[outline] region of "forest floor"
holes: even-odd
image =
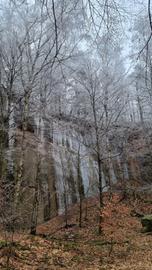
[[[79,215],[79,205],[73,206],[69,212],[68,218],[70,226],[67,230],[64,225],[64,216],[57,217],[37,227],[37,237],[22,233],[14,234],[14,242],[13,246],[9,244],[6,247],[6,239],[10,238],[10,235],[1,233],[0,240],[0,269],[31,270],[51,270],[55,269],[92,270],[100,269],[101,270],[152,270],[152,234],[143,233],[141,223],[137,213],[143,213],[145,214],[152,213],[152,205],[150,201],[145,201],[138,199],[132,199],[122,200],[120,195],[113,194],[110,200],[108,194],[104,197],[105,204],[103,211],[103,221],[102,225],[103,233],[99,237],[98,230],[98,221],[99,211],[97,198],[92,198],[87,201],[87,214],[86,211],[86,202],[84,202],[83,209],[83,221],[82,228],[78,227]]]

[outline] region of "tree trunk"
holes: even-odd
[[[80,163],[81,162],[80,157],[80,144],[79,146],[78,153],[78,157],[77,170],[78,184],[79,200],[80,198],[79,205],[79,227],[82,227],[82,205],[84,197],[84,190],[83,181],[81,176]]]

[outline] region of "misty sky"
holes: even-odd
[[[121,0],[121,5],[124,9],[125,13],[125,18],[123,22],[124,32],[124,44],[123,49],[125,60],[125,65],[129,72],[131,72],[134,64],[132,63],[130,59],[130,55],[132,54],[132,39],[134,24],[135,20],[139,17],[138,16],[143,14],[143,15],[147,13],[148,14],[147,10],[148,2],[147,0]]]

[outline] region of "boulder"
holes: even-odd
[[[145,215],[143,218],[142,216],[141,223],[144,228],[144,231],[148,232],[152,232],[152,214],[150,215]]]

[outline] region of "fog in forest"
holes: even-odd
[[[152,14],[151,0],[30,0],[0,0],[0,211],[0,225],[1,231],[12,235],[25,232],[32,235],[39,235],[39,225],[48,224],[54,228],[51,220],[63,218],[61,229],[70,229],[73,223],[80,228],[86,225],[90,202],[95,202],[98,213],[94,223],[99,235],[104,234],[104,219],[105,207],[110,209],[113,198],[120,196],[120,204],[129,198],[129,208],[133,204],[135,209],[141,203],[134,203],[145,192],[148,197],[152,190]],[[0,259],[0,266],[4,269],[60,269],[58,265],[54,268],[48,264],[40,268],[17,266],[12,259],[13,256],[9,249],[6,260]],[[142,210],[134,209],[136,216],[149,214],[152,221],[151,210],[144,211],[144,206]],[[96,266],[80,268],[74,264],[75,269],[101,269]],[[107,243],[112,246],[109,252],[110,256],[113,250],[113,244]],[[0,239],[0,252],[4,247]],[[12,248],[11,244],[7,242],[6,247]],[[73,213],[73,218],[70,222],[71,214],[71,208]],[[144,202],[151,199],[144,197]],[[75,213],[75,208],[78,212],[78,217]],[[152,269],[145,266],[145,270]]]

